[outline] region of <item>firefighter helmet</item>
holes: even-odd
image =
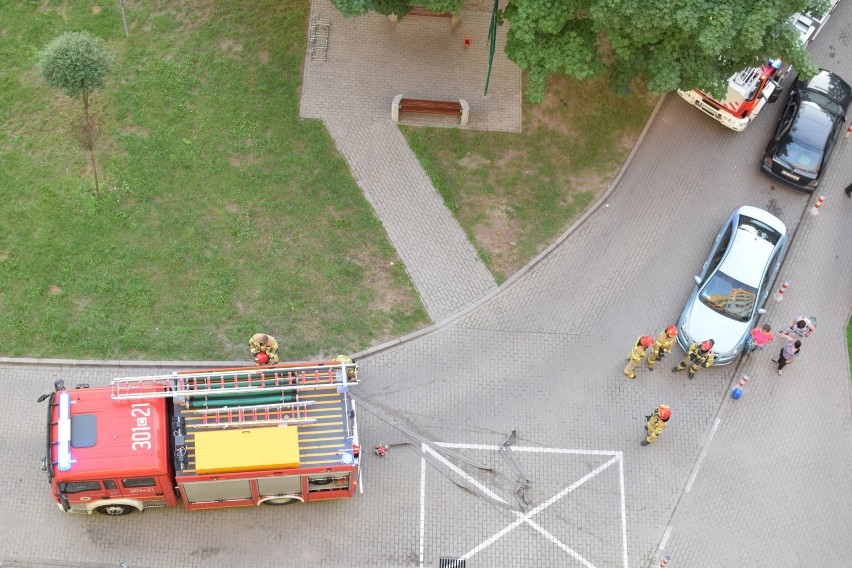
[[[269,359],[269,355],[265,352],[260,351],[262,352],[258,352],[255,356],[255,360],[258,365],[264,365],[268,363]]]
[[[676,326],[672,325],[669,325],[665,330],[666,335],[670,337],[676,337],[677,335],[677,330]]]
[[[666,421],[670,418],[671,414],[670,408],[666,405],[660,405],[657,410],[657,413],[661,420]]]
[[[711,350],[715,343],[714,339],[710,339],[703,341],[700,346],[701,351],[707,351]]]
[[[642,338],[641,336],[639,343],[642,347],[646,347],[646,348],[651,346],[654,344],[654,340],[652,337],[648,336],[643,336]]]

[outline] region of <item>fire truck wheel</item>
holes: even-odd
[[[105,505],[95,508],[95,511],[101,514],[111,516],[121,516],[130,514],[138,510],[130,505],[116,504]]]
[[[267,505],[274,506],[278,506],[291,504],[300,500],[294,498],[284,497],[279,498],[275,498],[266,500],[261,503]]]

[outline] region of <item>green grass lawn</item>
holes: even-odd
[[[127,2],[130,39],[126,40],[117,3],[4,1],[0,33],[0,213],[5,220],[0,236],[0,354],[8,356],[149,359],[246,359],[248,337],[259,330],[276,336],[283,346],[282,359],[310,358],[356,351],[428,324],[428,316],[384,232],[321,123],[297,119],[308,7],[307,0],[219,2],[148,1]],[[523,134],[403,127],[403,131],[448,204],[500,282],[546,246],[589,206],[613,178],[651,112],[655,99],[640,91],[627,98],[612,95],[604,81],[580,83],[563,78],[551,81],[543,105],[525,105]],[[77,138],[82,105],[45,85],[37,70],[38,52],[63,31],[88,30],[106,40],[116,59],[105,89],[92,95],[91,104],[101,130],[97,147],[102,197],[94,199],[92,170]]]
[[[428,316],[384,232],[320,121],[298,120],[298,95],[308,1],[173,2],[127,1],[130,39],[126,41],[117,2],[3,2],[0,32],[0,213],[4,220],[0,241],[0,353],[5,356],[152,359],[247,359],[246,341],[258,330],[278,336],[284,360],[352,352],[427,324]],[[105,89],[94,94],[91,103],[101,128],[97,152],[101,173],[101,200],[93,198],[93,180],[86,156],[75,136],[83,105],[46,86],[37,71],[38,52],[61,32],[85,30],[104,38],[117,58]]]
[[[650,115],[657,100],[637,87],[629,97],[613,94],[606,80],[582,81],[562,77],[549,81],[544,101],[539,105],[524,104],[523,133],[480,132],[467,130],[403,127],[403,131],[419,159],[491,271],[500,283],[552,242],[603,192],[616,175]]]

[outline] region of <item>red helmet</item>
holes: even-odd
[[[671,409],[666,405],[660,405],[657,410],[657,415],[664,421],[669,419],[671,415]]]
[[[640,339],[639,343],[642,347],[646,347],[646,348],[651,346],[654,344],[654,340],[652,337],[648,336],[644,336]]]
[[[700,349],[703,351],[707,351],[711,350],[715,343],[713,339],[709,339],[704,341],[700,344]]]
[[[665,330],[666,335],[670,337],[676,337],[677,335],[677,330],[676,326],[672,325],[669,325]]]
[[[258,352],[255,356],[255,360],[258,365],[263,365],[267,364],[269,360],[269,355],[265,352]]]

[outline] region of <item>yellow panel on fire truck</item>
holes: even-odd
[[[299,448],[298,429],[294,426],[264,427],[205,431],[195,433],[195,466],[197,473],[206,474],[295,468],[299,466]]]

